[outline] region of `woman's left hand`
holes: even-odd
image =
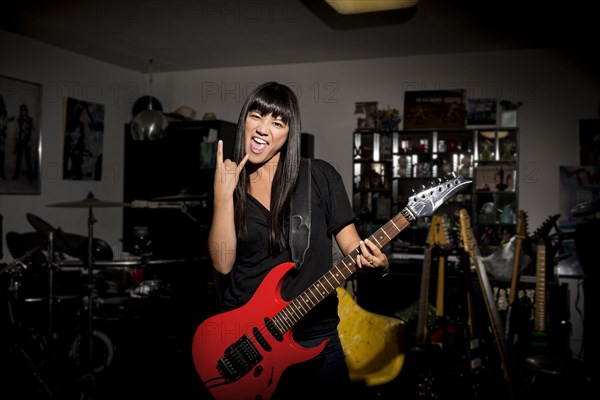
[[[383,269],[386,273],[389,268],[389,261],[387,257],[381,250],[378,246],[373,243],[368,239],[366,239],[359,244],[361,254],[358,255],[356,260],[358,268],[367,267],[381,269]]]

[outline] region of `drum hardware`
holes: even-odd
[[[28,267],[27,263],[24,260],[28,258],[31,254],[27,254],[19,259],[17,259],[3,267],[0,271],[0,276],[6,273],[11,275],[11,277],[15,275],[20,276],[23,270],[27,269]]]
[[[188,217],[195,223],[197,223],[197,219],[188,212],[188,208],[192,207],[196,207],[205,204],[205,202],[186,200],[174,200],[166,201],[168,200],[156,201],[138,200],[134,200],[131,204],[132,208],[168,209],[180,209],[182,213]]]
[[[186,261],[185,259],[158,259],[156,260],[140,258],[135,259],[113,260],[104,260],[94,261],[93,265],[94,269],[99,269],[107,267],[128,267],[141,266],[139,267],[158,265],[182,263]],[[63,270],[70,271],[80,270],[83,266],[87,271],[87,263],[80,260],[65,260],[58,263],[59,267]]]
[[[167,299],[171,297],[171,288],[169,284],[157,279],[151,279],[147,280],[143,280],[138,284],[131,290],[130,295],[133,298],[163,298]]]
[[[42,377],[39,370],[40,362],[36,363],[26,348],[26,342],[22,327],[16,314],[15,306],[16,301],[19,300],[19,294],[21,287],[21,279],[23,271],[30,268],[25,260],[29,258],[31,253],[39,250],[39,248],[31,250],[20,258],[16,259],[1,270],[0,271],[0,276],[6,273],[9,274],[10,280],[7,297],[7,305],[9,320],[9,336],[11,339],[11,345],[8,350],[8,355],[16,357],[22,361],[35,381],[45,398],[52,399],[54,398],[53,392]],[[38,350],[43,353],[45,350],[45,344],[42,338],[35,338],[31,337],[39,346]]]
[[[53,325],[54,321],[53,319],[54,311],[54,255],[54,232],[49,232],[48,237],[48,260],[47,264],[48,280],[48,323],[47,340],[50,357],[52,360],[54,357],[54,329]]]
[[[86,261],[84,265],[87,273],[87,277],[86,294],[83,299],[83,313],[86,319],[81,330],[81,337],[78,346],[77,356],[80,360],[79,364],[84,368],[85,372],[83,377],[85,382],[89,384],[87,388],[93,390],[95,386],[94,373],[97,368],[94,364],[93,343],[94,338],[93,315],[94,304],[96,296],[94,282],[94,266],[95,262],[94,245],[94,225],[97,221],[94,216],[92,208],[121,207],[129,206],[126,203],[102,201],[94,197],[93,193],[89,192],[86,198],[82,200],[73,202],[65,202],[52,204],[48,207],[77,208],[88,208],[88,214],[87,226],[88,228]]]
[[[150,231],[148,227],[142,226],[137,226],[133,228],[132,238],[132,242],[133,254],[140,256],[148,256],[153,253],[151,249],[152,241]]]
[[[157,197],[152,199],[152,201],[164,201],[169,202],[167,201],[178,202],[197,202],[202,204],[202,202],[206,202],[208,198],[208,194],[194,195],[189,194],[184,191],[176,195]]]
[[[169,298],[171,294],[171,289],[169,284],[158,279],[136,279],[132,276],[134,286],[129,293],[131,298],[153,298],[157,297],[164,298]],[[95,261],[93,266],[95,270],[100,270],[104,268],[139,268],[143,270],[153,266],[181,263],[185,262],[185,259],[149,259],[145,257],[141,257],[136,259],[118,260]],[[59,263],[60,269],[64,271],[77,271],[86,266],[85,263],[79,260],[66,260]]]

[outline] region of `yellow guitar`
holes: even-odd
[[[525,295],[520,299],[518,295],[518,285],[520,278],[521,263],[523,252],[523,243],[527,235],[526,222],[527,216],[523,210],[519,210],[518,215],[517,229],[515,235],[515,245],[513,266],[510,290],[508,304],[508,309],[505,322],[506,336],[509,347],[517,347],[523,328],[527,325],[522,322],[527,321],[529,317],[530,311],[529,299]]]
[[[370,386],[382,385],[395,379],[401,371],[404,363],[405,355],[403,345],[405,323],[400,319],[370,312],[359,306],[348,291],[338,286],[337,291],[339,299],[338,312],[340,319],[338,330],[352,382]]]
[[[423,347],[428,339],[428,326],[429,292],[432,257],[433,250],[436,248],[440,250],[438,257],[438,271],[437,292],[435,314],[438,320],[444,316],[444,292],[445,270],[445,256],[441,250],[447,250],[452,244],[447,235],[445,219],[442,215],[434,214],[432,217],[430,228],[428,232],[424,254],[423,266],[421,280],[419,306],[417,318],[417,327],[415,344],[419,347]]]

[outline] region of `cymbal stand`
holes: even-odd
[[[54,329],[53,325],[54,307],[54,256],[55,252],[54,247],[54,232],[50,232],[48,235],[48,253],[47,257],[48,289],[48,329],[47,336],[48,352],[51,360],[54,360]]]
[[[186,202],[182,202],[180,206],[180,208],[181,212],[191,219],[194,223],[198,223],[197,219],[188,212],[188,205]]]
[[[93,267],[94,263],[93,244],[93,225],[96,223],[91,206],[88,213],[88,243],[86,267],[87,267],[87,277],[86,294],[83,303],[83,308],[86,318],[84,327],[81,331],[81,339],[79,352],[80,360],[85,370],[85,376],[89,377],[93,381],[93,375],[94,371],[93,362],[93,310],[95,297]],[[82,360],[81,355],[84,355]]]

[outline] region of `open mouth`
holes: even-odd
[[[262,153],[267,147],[268,146],[268,142],[260,138],[256,137],[253,137],[251,141],[251,150],[255,153]]]

